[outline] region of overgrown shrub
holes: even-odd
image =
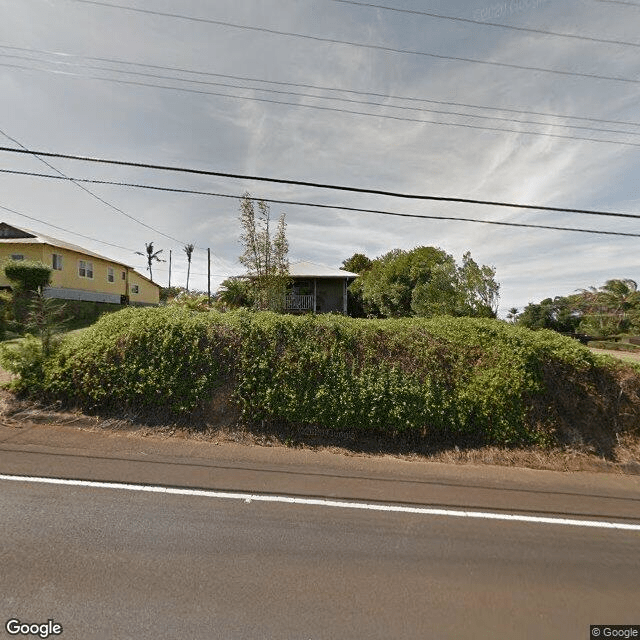
[[[602,425],[616,422],[622,396],[614,376],[616,365],[570,339],[546,330],[534,332],[495,320],[444,317],[431,319],[361,320],[329,315],[296,317],[246,311],[196,313],[182,307],[127,309],[100,319],[93,327],[65,343],[46,363],[42,382],[33,386],[43,396],[86,407],[128,407],[185,416],[208,405],[218,386],[229,386],[247,424],[263,421],[374,433],[409,434],[421,438],[469,443],[523,444],[551,442],[567,420]],[[640,373],[626,368],[628,380],[640,390]],[[582,417],[573,406],[589,408]],[[563,397],[556,395],[556,386],[563,388]]]
[[[18,344],[6,345],[0,345],[0,363],[3,368],[18,376],[10,385],[13,390],[20,393],[25,393],[35,397],[42,392],[44,385],[46,359],[41,340],[28,333]]]
[[[173,307],[161,309],[142,309],[128,308],[102,318],[94,325],[78,336],[68,339],[49,362],[45,378],[46,391],[52,396],[84,406],[130,406],[150,410],[167,410],[176,414],[185,414],[193,410],[206,399],[227,374],[223,366],[225,361],[224,342],[216,339],[217,326],[206,321],[206,315],[196,314],[186,309]]]
[[[51,277],[52,269],[47,265],[39,261],[15,260],[9,260],[5,265],[4,270],[6,277],[11,281],[14,291],[21,292],[34,292],[43,288],[49,284]]]
[[[170,306],[181,307],[193,311],[198,311],[202,312],[210,310],[209,300],[207,294],[194,292],[182,291],[173,298],[166,302]]]
[[[10,293],[6,291],[0,291],[0,340],[5,340],[7,331],[12,327],[13,313],[13,308],[12,297]]]
[[[4,266],[4,271],[12,286],[12,303],[10,328],[18,333],[24,331],[24,324],[29,313],[33,296],[49,284],[52,272],[51,267],[39,261],[17,260],[8,260]]]

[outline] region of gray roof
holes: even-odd
[[[289,275],[293,277],[318,278],[356,278],[358,274],[341,269],[339,269],[322,264],[314,263],[306,261],[303,261],[290,264],[289,269]]]
[[[84,254],[89,256],[107,261],[130,269],[143,278],[151,282],[146,276],[140,273],[122,261],[113,259],[86,249],[77,245],[37,232],[21,227],[16,227],[0,221],[0,227],[10,232],[14,231],[27,233],[31,237],[4,237],[0,236],[0,244],[4,243],[11,244],[46,244],[54,247],[66,249]]]

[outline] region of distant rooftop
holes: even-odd
[[[341,269],[336,268],[321,264],[306,261],[303,261],[290,264],[289,269],[289,275],[295,277],[318,278],[346,278],[344,277],[355,278],[358,274]]]
[[[47,244],[54,247],[61,248],[83,253],[90,256],[103,259],[124,266],[129,266],[119,260],[115,260],[86,249],[77,245],[37,232],[21,227],[19,228],[0,221],[0,243]]]
[[[21,227],[19,228],[0,221],[0,244],[6,243],[15,244],[44,244],[59,248],[66,249],[111,262],[131,269],[139,276],[151,282],[148,277],[140,273],[132,267],[121,261],[94,252],[77,245],[34,231]]]

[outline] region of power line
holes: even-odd
[[[619,141],[568,135],[512,129],[501,127],[492,127],[462,123],[456,123],[405,117],[386,114],[379,114],[318,105],[303,104],[295,102],[250,96],[240,96],[232,94],[150,83],[87,75],[64,71],[35,68],[5,63],[0,63],[0,66],[25,69],[97,80],[120,84],[156,88],[202,95],[207,95],[290,106],[309,109],[386,119],[404,122],[412,122],[431,125],[459,127],[477,130],[494,131],[501,133],[513,133],[538,136],[577,141],[586,141],[599,143],[638,147],[640,143],[625,141]],[[545,122],[539,124],[545,127]],[[473,117],[470,113],[469,117]]]
[[[198,18],[181,14],[163,12],[103,2],[96,0],[74,0],[78,2],[139,13],[211,24],[225,27],[264,33],[281,36],[334,44],[338,44],[387,52],[427,57],[438,59],[502,67],[520,70],[534,71],[561,75],[630,83],[640,83],[640,79],[576,72],[515,64],[511,63],[482,60],[457,56],[450,56],[421,51],[395,48],[382,45],[364,43],[310,35],[267,28],[202,18]]]
[[[284,86],[290,86],[323,91],[330,91],[383,98],[387,99],[455,106],[529,115],[579,120],[633,126],[640,126],[639,122],[597,118],[510,108],[437,100],[412,96],[401,96],[383,93],[300,83],[268,80],[268,79],[217,73],[176,67],[142,63],[123,59],[87,56],[30,48],[9,46],[0,44],[1,49],[46,55],[131,66],[202,76],[216,77]],[[55,64],[62,64],[92,68],[82,63],[40,60],[26,57],[20,59]],[[0,54],[5,57],[21,57],[7,54]],[[119,74],[125,71],[112,70]],[[97,67],[104,70],[111,70]]]
[[[137,251],[131,248],[112,243],[89,236],[46,222],[40,219],[17,211],[11,208],[1,205],[0,204],[0,209],[53,228],[94,242],[120,249],[133,253],[137,253]],[[219,277],[229,277],[229,274],[216,274],[212,273],[211,275]],[[191,275],[208,275],[208,274],[191,271]],[[59,176],[51,176],[49,177],[61,179],[74,180],[73,178],[63,178]],[[155,267],[156,270],[161,271],[168,271],[161,268]]]
[[[612,39],[606,39],[587,36],[563,32],[558,32],[526,27],[508,25],[486,21],[444,15],[430,12],[392,7],[372,3],[358,2],[354,0],[329,0],[338,3],[347,4],[369,8],[375,8],[389,11],[414,15],[420,15],[445,20],[460,22],[482,26],[496,27],[504,29],[550,36],[574,39],[606,44],[611,44],[636,47],[640,47],[640,43],[624,41]],[[619,0],[600,0],[603,1],[615,2]],[[633,4],[624,2],[623,4]]]
[[[67,229],[44,221],[34,217],[17,211],[6,206],[0,205],[0,208],[6,211],[14,214],[59,230],[96,242],[113,247],[134,253],[136,253],[134,249],[111,243],[76,232]]]
[[[620,0],[595,0],[599,2],[604,2],[625,5],[640,8],[640,4],[632,2]]]
[[[460,221],[505,226],[547,229],[597,234],[636,237],[640,237],[640,234],[554,226],[481,220],[481,219],[426,215],[422,214],[409,214],[376,209],[370,209],[296,201],[262,198],[257,197],[253,199],[259,200],[272,204],[281,204],[355,212],[370,213],[393,216],[452,221]],[[538,207],[531,205],[524,205],[465,200],[457,198],[447,198],[427,196],[414,196],[419,198],[481,204],[489,204],[519,208],[578,213],[593,215],[611,216],[640,219],[640,215],[609,212],[563,209],[548,207]],[[244,196],[203,191],[165,187],[133,183],[87,179],[79,179],[85,182],[146,189],[167,192],[183,193],[241,200]],[[0,170],[1,173],[11,173],[56,179],[66,179],[57,176],[9,170]]]
[[[122,210],[104,199],[85,187],[78,181],[71,178],[51,164],[34,153],[34,157],[51,169],[57,172],[59,176],[69,181],[82,190],[103,204],[146,228],[151,230],[166,238],[170,239],[181,244],[181,241],[154,228]],[[0,129],[0,134],[18,145],[24,150],[29,150],[23,144]]]
[[[576,213],[599,215],[610,215],[615,212],[526,204],[514,203],[444,196],[438,196],[407,193],[315,182],[239,174],[176,166],[153,164],[58,153],[30,150],[26,150],[0,146],[0,151],[21,154],[35,154],[47,157],[55,157],[85,162],[150,169],[162,171],[184,173],[272,183],[377,195],[407,199],[452,202],[522,209],[530,209],[542,211]]]
[[[477,114],[390,104],[332,96],[322,96],[313,94],[290,91],[249,86],[242,86],[226,83],[175,77],[138,71],[123,70],[63,61],[48,61],[12,54],[6,54],[0,53],[0,56],[48,64],[64,65],[121,74],[132,75],[158,79],[192,83],[197,85],[218,86],[243,90],[256,91],[314,99],[335,101],[424,113],[432,113],[464,117],[541,126],[585,130],[598,132],[640,136],[640,132],[592,127],[588,126],[523,120],[498,116]],[[109,78],[69,73],[71,76],[119,82],[119,78]],[[55,71],[34,67],[24,67],[32,70],[50,72]],[[143,86],[152,86],[160,88],[168,88],[161,85],[144,84]],[[234,96],[241,99],[254,99],[250,96]],[[169,87],[180,92],[184,87]],[[533,134],[540,132],[527,132]],[[375,116],[380,114],[370,114]]]

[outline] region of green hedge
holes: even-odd
[[[68,340],[46,364],[43,379],[23,391],[87,408],[131,407],[185,416],[208,405],[217,387],[230,383],[245,422],[277,421],[295,425],[317,425],[328,429],[415,434],[423,437],[506,444],[547,442],[554,431],[548,424],[555,412],[544,404],[554,402],[550,381],[555,372],[578,393],[591,393],[598,375],[615,367],[575,341],[546,330],[534,332],[495,320],[459,318],[368,320],[326,315],[297,317],[247,311],[198,313],[179,308],[128,309],[104,317],[80,335]]]

